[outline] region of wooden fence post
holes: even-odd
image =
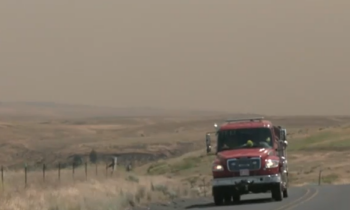
[[[85,176],[87,180],[87,175],[88,177],[87,172],[87,160],[85,163]]]
[[[96,161],[95,166],[95,173],[97,177],[98,174],[98,165]]]
[[[60,183],[60,173],[61,167],[61,163],[59,161],[58,166],[58,180]]]
[[[46,166],[47,165],[43,164],[43,182],[45,182],[45,176]]]
[[[319,171],[318,184],[320,187],[322,180],[322,173],[323,169],[320,169]]]
[[[113,171],[117,170],[117,157],[114,157],[113,160]]]
[[[72,168],[72,176],[74,182],[75,167],[75,165],[73,161]]]
[[[1,168],[1,179],[2,185],[2,189],[4,189],[4,170],[2,165]]]
[[[25,181],[25,188],[27,188],[27,164],[25,164],[24,168],[25,178],[24,183]]]
[[[106,177],[108,177],[108,162],[106,162]]]

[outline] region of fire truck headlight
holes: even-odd
[[[266,159],[265,164],[266,162],[266,168],[275,168],[279,166],[279,160]]]
[[[218,164],[213,164],[213,171],[223,171],[224,169],[222,165]]]

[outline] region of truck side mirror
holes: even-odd
[[[288,141],[286,140],[279,140],[280,147],[284,149],[286,149],[288,146]]]
[[[210,144],[211,138],[210,139],[210,134],[208,134],[210,133],[206,134],[206,144]]]
[[[285,129],[281,129],[280,132],[280,140],[287,140],[287,130]]]
[[[211,140],[209,132],[207,135],[206,133],[206,147],[207,153],[211,152]]]

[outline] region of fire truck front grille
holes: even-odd
[[[261,159],[258,157],[254,157],[252,158],[245,158],[229,159],[227,162],[227,167],[229,171],[238,171],[242,169],[255,170],[259,170],[261,166]]]

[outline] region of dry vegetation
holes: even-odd
[[[0,147],[2,151],[0,160],[0,164],[4,165],[8,167],[22,166],[25,161],[30,165],[45,163],[50,164],[56,164],[59,162],[70,162],[73,155],[79,155],[83,157],[88,154],[93,148],[97,151],[101,157],[118,154],[125,154],[130,153],[129,156],[138,153],[143,153],[144,155],[140,161],[147,159],[151,159],[157,156],[169,156],[174,152],[185,152],[190,150],[195,141],[202,140],[203,133],[207,129],[211,129],[211,121],[205,121],[197,123],[198,119],[172,118],[113,118],[111,119],[66,120],[54,121],[12,121],[0,122]]]
[[[201,196],[209,193],[208,184],[210,177],[210,164],[215,156],[204,154],[204,137],[206,131],[211,131],[214,122],[218,122],[220,118],[198,117],[178,118],[162,117],[126,118],[71,120],[20,121],[7,120],[0,123],[1,164],[5,167],[4,185],[0,195],[0,209],[30,209],[61,210],[89,209],[93,210],[104,209],[122,209],[132,205],[142,205],[147,202],[162,201],[179,197],[194,196]],[[344,183],[350,181],[350,164],[347,160],[350,149],[349,128],[350,117],[271,117],[274,123],[287,127],[289,131],[289,160],[292,184],[297,185],[313,183],[317,182],[319,170],[323,170],[323,183]],[[97,151],[100,162],[97,175],[93,164],[89,163],[87,179],[83,167],[77,168],[73,180],[71,168],[61,170],[61,182],[57,180],[56,164],[60,162],[69,166],[72,162],[72,156],[77,155],[84,159],[92,149]],[[112,174],[109,170],[107,177],[104,163],[105,159],[115,154],[119,154],[120,168]],[[132,173],[125,172],[123,164],[130,160],[139,165]],[[28,163],[28,187],[24,189],[24,175],[22,167],[24,163]],[[47,171],[45,181],[39,167],[45,162],[51,170]]]
[[[0,209],[16,209],[20,210],[24,209],[53,210],[69,209],[67,210],[90,209],[123,209],[130,206],[140,205],[147,202],[155,202],[166,199],[171,199],[179,194],[186,195],[187,193],[181,186],[176,188],[170,188],[167,186],[176,186],[176,181],[162,176],[138,176],[132,173],[116,172],[112,175],[110,173],[106,179],[104,172],[99,170],[100,176],[92,176],[86,179],[84,173],[76,174],[73,182],[71,171],[65,169],[61,176],[61,182],[57,182],[57,173],[49,172],[44,184],[41,173],[37,172],[30,173],[28,178],[29,180],[27,188],[24,189],[23,173],[15,172],[7,172],[5,185],[1,195]]]

